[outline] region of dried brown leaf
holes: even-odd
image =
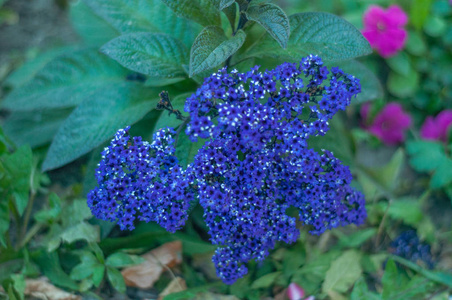
[[[43,277],[38,279],[26,279],[26,285],[24,293],[25,295],[34,297],[38,299],[55,300],[80,300],[83,298],[80,296],[71,294],[63,290],[56,287],[50,283],[49,283],[47,278]]]
[[[162,273],[165,268],[170,268],[179,264],[182,262],[182,245],[181,241],[174,241],[165,244],[142,255],[145,260],[144,262],[138,265],[126,268],[121,271],[127,286],[136,287],[146,289],[152,287],[155,282],[159,279]]]
[[[186,290],[187,288],[185,281],[185,280],[179,277],[177,277],[173,279],[167,286],[159,295],[158,300],[161,300],[166,296],[170,294],[180,292]]]

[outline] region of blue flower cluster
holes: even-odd
[[[296,218],[286,215],[286,211],[290,206],[299,210],[299,219],[303,224],[312,225],[312,234],[319,234],[328,229],[353,223],[361,224],[366,217],[363,195],[349,187],[352,177],[349,170],[329,150],[318,153],[308,147],[309,136],[324,135],[329,128],[328,121],[338,110],[344,110],[353,96],[360,91],[359,80],[335,67],[330,72],[319,57],[311,55],[303,59],[300,64],[284,63],[273,70],[260,73],[257,66],[245,74],[233,71],[229,74],[223,69],[207,78],[195,94],[187,99],[185,110],[190,113],[191,121],[188,126],[187,133],[193,141],[199,138],[210,138],[195,157],[192,167],[198,188],[199,203],[203,207],[212,243],[220,245],[213,258],[219,276],[225,283],[232,283],[247,272],[245,264],[252,259],[262,261],[279,240],[288,243],[294,243],[300,234],[296,226]],[[217,124],[213,122],[214,117],[218,119]]]
[[[208,77],[197,91],[187,99],[185,109],[191,115],[186,132],[193,142],[202,137],[208,139],[185,171],[180,167],[174,154],[174,130],[166,129],[156,132],[152,145],[127,135],[127,129],[118,131],[110,147],[106,148],[96,174],[99,186],[89,194],[88,201],[94,215],[105,220],[119,220],[120,227],[132,229],[135,216],[140,220],[155,221],[172,232],[181,227],[187,218],[187,211],[192,200],[196,199],[203,208],[212,244],[220,245],[213,258],[219,277],[226,283],[231,284],[247,273],[246,263],[252,260],[262,261],[279,241],[294,243],[300,234],[295,222],[311,226],[313,234],[319,234],[328,229],[353,223],[361,225],[366,217],[363,195],[350,187],[352,177],[349,169],[325,149],[320,153],[308,148],[308,137],[326,134],[329,128],[328,120],[339,110],[344,110],[354,96],[361,91],[359,80],[337,68],[328,69],[319,57],[310,55],[297,64],[285,63],[272,70],[261,73],[256,66],[246,73],[222,69]],[[299,211],[298,219],[285,213],[291,206]]]
[[[88,193],[88,204],[94,216],[100,219],[108,221],[117,221],[121,229],[134,229],[134,219],[138,219],[146,222],[152,221],[156,222],[170,232],[174,232],[182,227],[188,217],[186,213],[195,195],[189,185],[190,176],[186,176],[186,171],[180,167],[174,153],[175,152],[173,135],[174,131],[168,128],[161,129],[155,133],[151,144],[138,137],[131,138],[128,132],[130,127],[118,131],[111,143],[102,153],[102,159],[95,173],[99,186]]]
[[[430,269],[434,268],[434,263],[432,257],[430,244],[422,243],[414,230],[409,230],[401,233],[396,239],[391,242],[390,247],[390,251],[396,255],[411,261],[422,265]]]

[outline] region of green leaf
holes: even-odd
[[[411,5],[410,15],[409,19],[416,29],[419,30],[421,29],[430,13],[431,4],[432,0],[414,0]]]
[[[232,1],[232,5],[229,6],[224,8],[223,12],[226,16],[229,21],[231,28],[234,28],[235,26],[235,21],[237,17],[237,11],[238,5],[233,2],[235,1]],[[216,0],[212,0],[214,1]]]
[[[246,34],[241,30],[238,31],[235,36],[228,40],[225,35],[223,29],[217,26],[208,26],[198,35],[192,46],[190,56],[190,72],[189,70],[190,77],[203,71],[217,66],[223,62],[237,51],[241,47],[245,40]]]
[[[400,52],[396,55],[386,59],[386,61],[393,71],[394,71],[404,76],[408,76],[410,72],[414,72],[413,71],[411,67],[410,57],[404,52]]]
[[[180,17],[190,19],[204,26],[213,25],[220,25],[220,16],[218,11],[210,0],[162,0],[163,4],[164,3],[176,13]]]
[[[87,153],[99,145],[106,140],[112,137],[118,129],[131,125],[140,119],[155,106],[158,98],[158,92],[133,82],[124,82],[120,84],[116,84],[105,90],[104,89],[90,95],[86,96],[86,100],[82,104],[78,106],[60,127],[48,151],[47,156],[42,166],[43,170],[50,170],[64,165]]]
[[[419,74],[416,72],[411,72],[406,75],[401,75],[394,72],[390,72],[387,82],[387,86],[389,91],[394,95],[400,98],[410,97],[416,92],[419,86]]]
[[[291,31],[287,49],[281,49],[273,39],[269,35],[265,35],[262,39],[246,52],[242,55],[241,59],[254,56],[261,57],[272,57],[281,59],[288,61],[299,62],[301,57],[313,54],[321,56],[324,61],[332,61],[345,60],[364,55],[370,54],[372,51],[368,42],[362,35],[358,29],[343,19],[332,14],[320,12],[309,12],[296,14],[289,16],[290,26]]]
[[[327,294],[330,291],[334,291],[343,293],[347,291],[356,281],[362,275],[362,270],[359,263],[361,254],[355,250],[349,250],[345,252],[331,264],[331,266],[327,272],[325,276],[325,280],[322,286],[322,291]]]
[[[108,257],[106,261],[106,265],[108,266],[115,267],[121,267],[138,264],[142,263],[144,260],[143,258],[135,255],[131,255],[121,252],[116,252]]]
[[[259,278],[252,283],[251,288],[256,289],[263,288],[267,288],[271,286],[274,282],[282,273],[282,272],[277,271],[279,272],[275,272],[267,274]]]
[[[52,283],[58,286],[65,287],[74,290],[78,290],[78,287],[74,280],[73,280],[65,273],[61,267],[58,255],[58,253],[54,251],[52,252],[48,252],[44,250],[40,250],[39,252],[35,253],[34,261],[39,265],[40,269],[45,276],[49,278]]]
[[[71,271],[70,275],[71,279],[76,280],[82,280],[91,276],[93,272],[93,267],[98,263],[88,264],[83,264],[83,263],[74,267]]]
[[[61,235],[62,240],[68,243],[72,243],[79,240],[85,240],[88,242],[98,242],[100,239],[100,234],[98,226],[93,226],[85,222],[82,222],[74,226],[67,228]]]
[[[41,109],[71,107],[77,105],[86,97],[98,90],[104,91],[108,86],[117,84],[124,81],[127,73],[126,70],[110,59],[102,54],[98,53],[97,49],[86,49],[59,56],[48,64],[41,70],[37,74],[32,80],[25,84],[19,89],[15,89],[6,97],[2,103],[2,107],[11,110],[23,111]]]
[[[86,199],[77,199],[73,201],[68,205],[64,207],[61,217],[63,227],[66,228],[77,225],[84,220],[88,219],[92,217],[91,211],[87,204]]]
[[[330,267],[332,261],[339,257],[340,252],[336,251],[330,251],[314,258],[310,257],[307,258],[307,262],[301,269],[297,270],[292,278],[292,281],[304,287],[306,292],[313,293],[319,289],[321,285],[325,278],[326,274]]]
[[[29,191],[32,183],[31,179],[33,164],[32,152],[29,146],[24,145],[18,149],[12,154],[5,156],[0,159],[6,172],[7,172],[9,185],[8,189],[14,197],[15,204],[19,214],[22,215],[28,203],[29,197]]]
[[[366,283],[364,277],[361,277],[355,284],[353,290],[351,294],[351,300],[360,300],[364,299],[373,300],[380,300],[381,296],[377,294],[373,293],[369,291]]]
[[[406,45],[406,47],[407,51],[414,55],[419,56],[423,55],[426,52],[427,48],[426,44],[424,40],[424,36],[422,36],[419,32],[415,31],[409,31],[408,34],[408,39]]]
[[[297,249],[290,250],[286,251],[284,255],[283,266],[283,273],[286,279],[290,279],[290,278],[306,261],[306,252],[304,248],[305,247],[297,247]]]
[[[6,248],[5,232],[7,235],[10,224],[10,220],[9,213],[8,201],[0,201],[0,245],[1,245]]]
[[[163,77],[152,77],[147,79],[145,83],[145,86],[154,87],[160,87],[170,85],[177,83],[186,79],[185,74],[186,76],[185,68],[183,68],[184,70],[184,77],[167,78]]]
[[[118,270],[112,267],[108,266],[107,269],[107,276],[109,281],[113,287],[121,293],[125,293],[126,289],[126,287],[123,276],[122,275]]]
[[[234,3],[236,1],[232,0],[210,0],[213,4],[219,11],[223,10],[223,9],[228,7]]]
[[[3,84],[11,87],[16,88],[22,85],[34,77],[38,71],[40,71],[46,64],[54,59],[59,56],[68,52],[73,52],[76,48],[72,47],[58,47],[38,54],[33,57],[29,59],[22,65],[11,73],[5,80]]]
[[[393,219],[402,221],[407,224],[417,227],[423,218],[423,212],[419,202],[412,198],[406,197],[407,198],[402,198],[391,201],[388,211],[388,213]],[[384,211],[387,208],[383,207]]]
[[[290,32],[290,28],[289,19],[282,9],[278,6],[274,4],[270,3],[263,3],[261,4],[253,5],[248,8],[246,12],[246,15],[248,19],[256,22],[263,26],[268,33],[282,46],[280,47],[286,48],[289,38]]]
[[[450,186],[452,183],[452,159],[447,157],[443,158],[443,163],[439,165],[432,177],[430,181],[430,187],[434,189],[438,189],[438,188]]]
[[[99,287],[101,282],[104,277],[105,270],[105,266],[101,264],[99,264],[95,266],[94,265],[92,277],[93,283],[96,287]]]
[[[61,201],[59,197],[54,193],[52,192],[49,196],[49,208],[47,209],[41,210],[34,214],[34,217],[37,222],[43,223],[51,221],[56,220],[59,216],[61,212]]]
[[[70,3],[69,15],[72,26],[80,37],[86,45],[99,46],[119,35],[119,31],[113,27],[102,18],[95,14],[91,8],[81,1],[77,1]]]
[[[392,256],[392,258],[390,261],[394,260],[395,261],[406,266],[407,267],[417,272],[427,278],[434,281],[444,285],[450,288],[452,288],[452,274],[439,271],[438,272],[432,271],[427,270],[418,265],[417,264],[398,256]]]
[[[430,141],[412,141],[407,143],[407,151],[410,156],[410,165],[417,171],[423,172],[424,171],[432,171],[438,168],[444,161],[446,157],[445,155],[443,146],[439,143]]]
[[[338,245],[339,247],[352,248],[356,248],[360,247],[363,243],[375,235],[377,231],[376,228],[368,228],[356,232],[350,235],[343,235],[339,236],[339,240]]]
[[[51,141],[65,119],[69,116],[73,109],[69,108],[70,109],[59,109],[35,111],[17,111],[13,112],[7,117],[3,126],[6,133],[16,145],[28,145],[33,148],[47,144]]]
[[[437,142],[429,141],[412,141],[407,144],[407,150],[411,157],[410,162],[413,168],[418,171],[433,171],[444,163],[445,158],[447,158],[442,144]]]
[[[365,171],[367,176],[369,176],[379,188],[387,192],[392,190],[396,188],[400,173],[403,166],[404,158],[404,154],[402,149],[398,149],[393,155],[390,162],[384,166],[376,168],[361,167],[361,170]]]
[[[117,61],[123,66],[134,71],[151,76],[163,78],[182,77],[185,75],[182,65],[188,62],[189,55],[188,51],[182,42],[166,34],[142,33],[130,33],[132,34],[123,35],[110,41],[101,48],[102,52]]]
[[[389,259],[386,264],[385,271],[382,278],[382,283],[383,287],[382,298],[385,299],[390,299],[390,296],[397,293],[405,287],[406,283],[406,278],[399,273],[396,265],[393,259]]]
[[[201,29],[200,26],[188,20],[177,17],[173,11],[169,8],[160,0],[142,0],[138,1],[122,0],[84,0],[85,3],[92,8],[94,12],[105,20],[121,33],[143,32],[162,33],[168,34],[177,39],[181,40],[188,47],[190,47],[194,39]]]

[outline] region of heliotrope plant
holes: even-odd
[[[189,114],[186,132],[192,141],[202,138],[207,140],[187,168],[181,167],[175,154],[176,130],[169,128],[159,129],[150,144],[139,137],[129,137],[128,128],[119,130],[110,145],[104,150],[96,175],[99,186],[88,194],[88,204],[95,216],[104,220],[117,221],[122,229],[134,229],[134,220],[154,221],[172,233],[184,225],[192,202],[197,200],[202,207],[212,243],[219,246],[213,257],[218,276],[227,284],[231,284],[247,273],[246,263],[252,260],[262,261],[278,241],[293,243],[300,237],[295,218],[286,214],[287,209],[294,206],[299,212],[298,220],[311,227],[311,234],[320,234],[326,230],[350,224],[362,224],[366,217],[363,195],[350,187],[352,177],[349,169],[327,150],[318,153],[308,147],[308,137],[326,134],[329,128],[328,120],[339,110],[344,110],[361,90],[359,80],[336,67],[329,70],[318,56],[311,55],[302,59],[300,63],[284,63],[269,71],[259,72],[258,66],[243,74],[233,69],[229,74],[225,67],[207,78],[194,94],[187,98],[185,109]]]

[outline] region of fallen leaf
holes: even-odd
[[[158,299],[159,300],[161,300],[166,296],[170,294],[180,292],[186,290],[187,288],[185,281],[185,280],[179,277],[176,277],[171,281],[163,291],[159,294]]]
[[[182,245],[181,241],[174,241],[165,244],[140,256],[146,260],[143,263],[123,269],[121,272],[127,286],[137,287],[144,289],[150,288],[160,277],[165,268],[170,268],[181,263],[182,261]]]
[[[53,300],[80,300],[83,298],[80,296],[71,294],[63,290],[56,287],[50,283],[46,277],[42,277],[38,279],[26,279],[25,282],[26,285],[24,293],[25,295],[34,297],[38,299]]]
[[[283,289],[283,290],[274,296],[274,300],[286,300],[287,298],[286,293],[287,295],[287,289]]]

